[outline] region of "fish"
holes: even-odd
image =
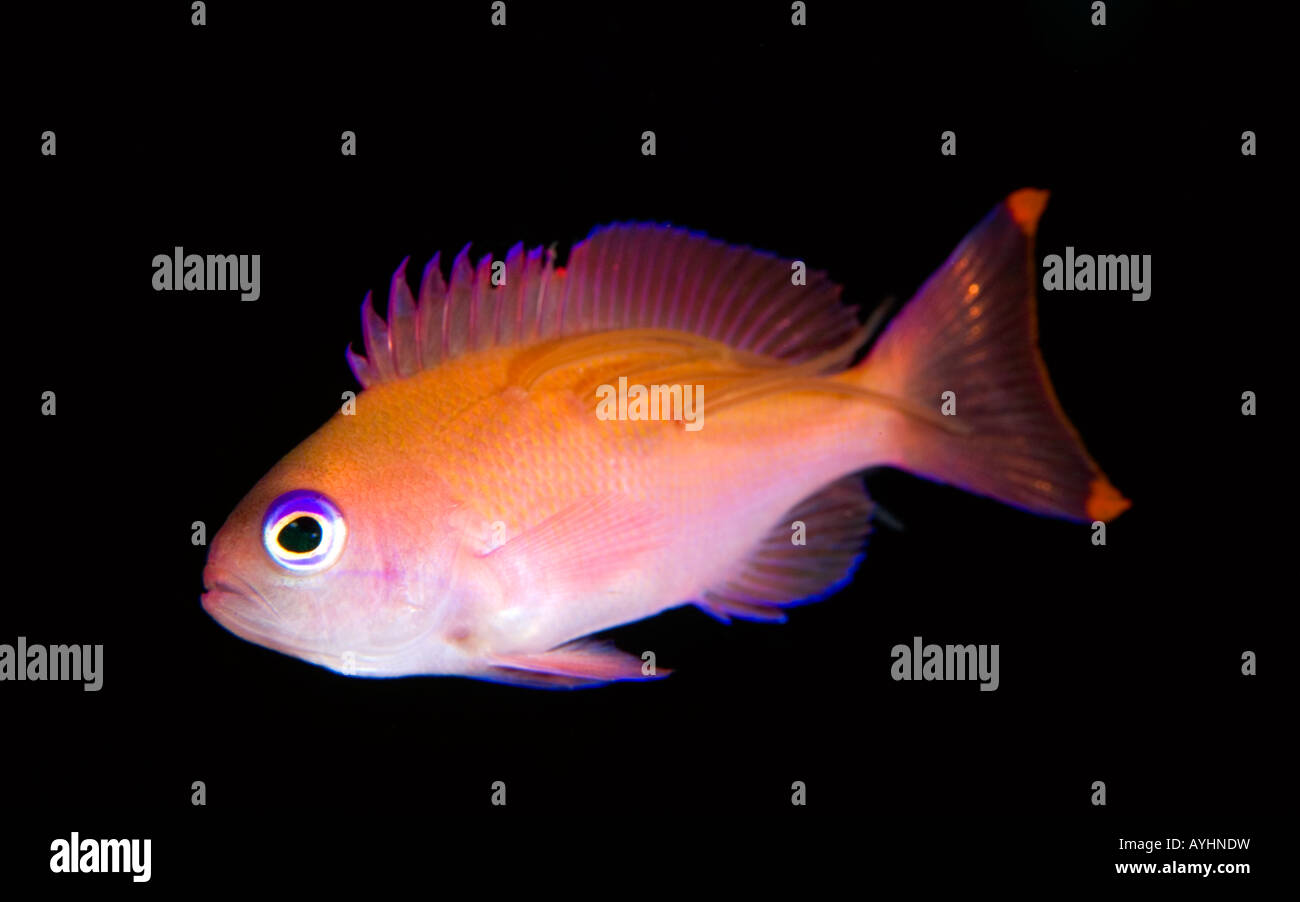
[[[502,262],[460,250],[446,278],[435,254],[413,294],[403,261],[392,278],[385,320],[367,294],[362,306],[363,354],[345,351],[362,391],[255,483],[213,538],[204,572],[203,610],[237,637],[352,677],[457,676],[536,688],[579,688],[666,677],[652,654],[633,655],[598,637],[601,632],[689,603],[720,620],[784,621],[790,608],[832,596],[854,578],[876,515],[861,474],[874,467],[892,467],[1045,516],[1080,522],[1111,521],[1131,506],[1090,457],[1056,397],[1038,348],[1033,243],[1049,193],[1026,187],[998,202],[906,304],[886,319],[886,306],[864,319],[825,271],[669,225],[631,222],[596,228],[557,265],[556,248],[512,246]]]

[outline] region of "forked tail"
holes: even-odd
[[[939,411],[947,398],[958,429],[946,430],[916,418],[898,417],[898,427],[885,439],[887,461],[914,473],[1041,514],[1080,520],[1111,520],[1130,506],[1092,460],[1058,402],[1037,347],[1033,246],[1037,222],[1047,202],[1048,192],[1022,188],[997,206],[965,239],[888,326],[867,358],[854,372],[859,385]]]

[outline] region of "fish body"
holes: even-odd
[[[720,618],[783,620],[787,605],[826,596],[849,579],[861,557],[872,505],[857,474],[875,465],[897,466],[1047,515],[1110,520],[1128,506],[1088,457],[1055,400],[1035,347],[1030,245],[1046,193],[1023,190],[999,205],[887,327],[864,360],[852,364],[875,325],[862,326],[823,273],[791,280],[792,262],[660,226],[609,226],[575,248],[565,269],[518,246],[507,256],[505,287],[491,284],[489,258],[472,269],[462,251],[445,285],[436,258],[425,271],[417,305],[400,268],[390,294],[387,324],[363,305],[367,356],[348,355],[365,391],[270,471],[237,507],[214,541],[205,575],[204,607],[241,637],[344,673],[373,676],[450,674],[547,687],[587,686],[666,673],[587,636],[689,602]],[[940,409],[945,390],[956,393],[956,417]]]

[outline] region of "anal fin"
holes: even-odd
[[[575,688],[588,685],[598,685],[612,681],[657,679],[668,675],[672,671],[656,667],[654,674],[643,674],[641,660],[616,648],[611,643],[590,639],[579,639],[543,653],[496,656],[493,660],[497,663],[484,676],[488,679],[540,687],[559,688]]]
[[[731,618],[783,622],[786,618],[782,607],[824,599],[848,582],[861,559],[866,538],[871,528],[870,518],[873,506],[860,476],[855,475],[833,482],[789,511],[739,565],[735,572],[720,584],[705,591],[696,604],[706,612],[727,623]],[[805,544],[793,544],[795,521],[802,521]]]

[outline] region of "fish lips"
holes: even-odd
[[[282,638],[286,625],[276,609],[255,589],[240,578],[205,569],[204,577],[205,591],[199,600],[203,609],[224,628],[243,639],[287,654],[302,656],[302,651]]]
[[[325,650],[325,642],[299,637],[291,619],[286,617],[247,581],[228,572],[216,570],[210,566],[204,570],[205,591],[200,600],[201,606],[217,623],[234,635],[256,645],[333,670],[342,670],[344,665],[341,659]]]

